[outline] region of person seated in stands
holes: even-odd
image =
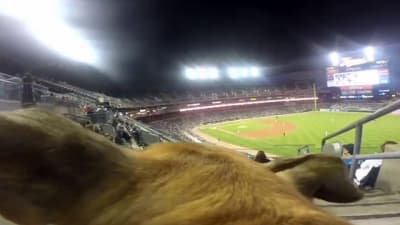
[[[85,128],[86,128],[95,132],[95,133],[102,134],[102,130],[100,126],[98,124],[94,124],[90,123],[86,125],[85,124]]]
[[[360,168],[356,169],[354,181],[361,189],[369,190],[373,188],[374,188],[375,184],[377,178],[382,164],[382,160],[380,159],[374,159],[372,160],[365,160],[365,161],[361,163]]]
[[[399,144],[397,142],[393,141],[385,141],[380,147],[382,152],[385,152],[386,145],[392,145]]]
[[[346,157],[351,156],[353,155],[354,149],[354,144],[345,144],[347,145],[343,145],[343,154],[342,156]],[[347,166],[349,170],[350,168],[352,163],[352,159],[345,159],[344,162],[346,166]]]
[[[109,140],[112,142],[114,142],[114,137],[108,133],[104,133],[103,136],[104,136]]]
[[[265,151],[258,151],[255,157],[254,161],[261,163],[267,163],[271,161],[272,160],[268,159],[264,152]]]
[[[95,113],[95,110],[91,107],[90,106],[87,110],[87,114],[90,115]]]
[[[137,128],[133,126],[129,131],[130,135],[139,147],[140,145],[141,147],[145,145],[142,140],[140,132]]]
[[[138,131],[136,127],[132,126],[131,128],[130,126],[129,132],[130,136],[132,136],[136,141],[136,139],[138,135]]]
[[[381,163],[379,160],[365,160],[367,161],[358,160],[358,165],[357,165],[355,174],[354,183],[361,188],[370,189],[365,185],[370,185],[373,179],[373,177],[377,177],[377,173],[375,176],[375,170],[370,174],[372,168],[379,168]],[[343,155],[344,157],[351,156],[354,154],[354,144],[345,144],[347,145],[343,145]],[[349,159],[344,159],[344,163],[348,168],[350,170],[352,164],[352,160],[351,158]]]
[[[130,144],[131,142],[131,138],[126,128],[122,123],[118,123],[117,127],[116,128],[116,136],[115,141],[116,143],[121,145]]]
[[[116,128],[119,122],[120,122],[118,118],[116,118],[118,117],[114,115],[114,116],[111,121],[111,125],[115,128]]]
[[[79,121],[80,125],[84,127],[90,126],[91,124],[91,122],[89,121]]]
[[[354,182],[361,188],[367,190],[369,190],[375,187],[375,185],[382,163],[382,159],[373,159],[371,160],[365,160],[365,161],[361,163],[360,168],[356,170]],[[385,148],[387,144],[397,144],[397,142],[391,141],[386,141],[385,143],[381,145],[381,152],[383,153],[385,152]]]

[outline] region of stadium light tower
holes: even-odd
[[[340,63],[340,56],[337,52],[333,52],[329,54],[329,57],[332,65],[334,66],[338,66]]]
[[[375,60],[375,48],[374,48],[370,46],[366,47],[364,49],[364,54],[367,60],[367,61],[371,62]]]

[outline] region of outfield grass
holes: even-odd
[[[296,155],[298,147],[305,145],[310,145],[312,152],[316,152],[320,151],[321,140],[327,134],[334,132],[369,114],[366,113],[337,112],[308,112],[308,113],[284,115],[278,117],[272,116],[271,119],[294,124],[296,128],[293,132],[289,132],[283,135],[257,138],[242,137],[245,132],[259,131],[271,129],[271,124],[266,122],[266,118],[259,118],[242,120],[216,124],[211,124],[200,127],[200,131],[205,134],[215,138],[221,141],[248,148],[265,151],[274,154],[288,156]],[[364,125],[361,151],[363,154],[378,152],[380,146],[384,141],[389,140],[400,142],[400,115],[388,115]],[[354,143],[354,130],[330,140],[329,142],[338,141],[342,143]]]

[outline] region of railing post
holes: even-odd
[[[321,153],[323,151],[326,141],[326,140],[324,137],[321,144]]]
[[[361,124],[357,124],[355,128],[355,139],[353,152],[352,157],[352,161],[349,176],[351,180],[353,180],[357,166],[358,159],[356,159],[356,157],[360,152],[361,143],[362,139],[362,131],[363,125]]]

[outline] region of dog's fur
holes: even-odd
[[[0,214],[17,224],[30,225],[55,224],[60,225],[182,225],[196,224],[207,225],[223,224],[230,225],[349,225],[345,221],[319,209],[296,189],[298,180],[285,176],[279,177],[269,168],[249,160],[235,152],[213,146],[194,144],[162,144],[154,145],[142,152],[127,151],[113,144],[101,136],[85,129],[81,126],[62,117],[45,111],[32,109],[0,114]],[[293,167],[287,167],[283,170],[273,166],[272,170],[289,172],[295,174]],[[327,166],[327,170],[334,170],[337,168]],[[321,179],[321,176],[313,176],[313,179]],[[324,185],[338,185],[323,182]],[[326,164],[331,164],[328,156]],[[325,171],[327,176],[332,173]]]

